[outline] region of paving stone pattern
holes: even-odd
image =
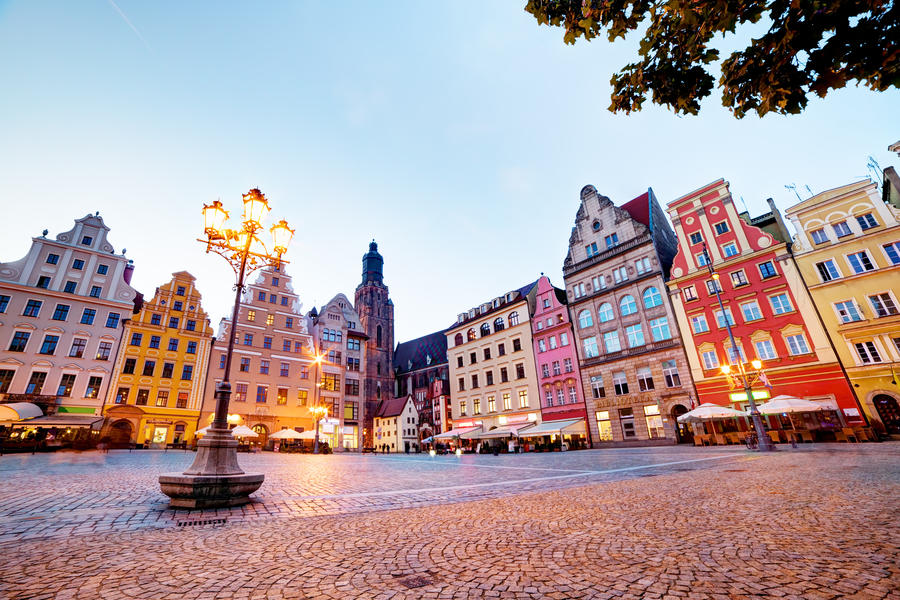
[[[63,598],[213,599],[218,598],[786,598],[900,598],[900,443],[862,445],[820,445],[763,456],[734,449],[684,448],[617,450],[492,457],[241,456],[245,469],[263,468],[268,476],[257,502],[243,509],[181,512],[168,511],[153,485],[159,472],[176,469],[191,458],[174,453],[127,453],[2,457],[0,467],[0,596],[14,599]],[[224,520],[224,524],[177,526],[188,520]]]

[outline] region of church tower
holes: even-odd
[[[393,397],[393,376],[392,369],[394,342],[394,308],[389,296],[389,291],[383,280],[383,258],[377,249],[377,245],[373,239],[369,246],[369,251],[362,257],[362,281],[355,291],[355,307],[359,315],[362,329],[368,336],[365,359],[364,412],[365,446],[369,447],[374,446],[373,429],[373,420],[382,402]]]

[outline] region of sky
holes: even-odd
[[[240,214],[241,194],[257,186],[269,197],[273,218],[285,218],[296,231],[287,269],[306,311],[342,292],[352,299],[361,278],[361,258],[373,238],[378,242],[395,311],[397,342],[445,329],[461,312],[547,274],[557,287],[582,187],[590,183],[619,205],[652,188],[663,204],[722,177],[754,216],[765,211],[768,196],[783,209],[798,201],[787,185],[796,185],[801,198],[866,177],[869,156],[883,167],[900,163],[886,148],[900,139],[900,92],[851,87],[811,101],[801,116],[734,119],[715,96],[705,102],[699,116],[681,117],[647,102],[642,112],[629,115],[608,113],[611,74],[633,58],[634,40],[612,45],[603,40],[566,46],[559,28],[539,27],[522,0],[446,2],[392,1],[197,2],[120,0],[0,0],[0,262],[18,260],[45,227],[52,237],[71,228],[73,220],[98,210],[110,228],[109,241],[135,262],[133,285],[147,296],[181,269],[193,273],[214,325],[231,310],[233,274],[226,262],[195,241],[202,233],[201,205],[219,198],[233,214]],[[724,48],[754,33],[743,29]]]

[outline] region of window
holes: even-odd
[[[519,390],[518,393],[519,404],[519,408],[529,408],[529,401],[527,393],[527,390]]]
[[[560,346],[568,346],[569,342],[568,338],[568,334],[564,332],[560,333]]]
[[[504,319],[501,317],[499,317],[494,320],[493,324],[495,332],[504,330],[505,328]]]
[[[516,373],[516,379],[524,379],[525,377],[525,372],[524,363],[519,363],[515,365]]]
[[[142,342],[142,334],[140,333],[133,333],[131,337],[130,344],[130,345],[135,346],[140,346]]]
[[[544,339],[540,339],[539,341],[538,339],[538,350],[541,354],[542,353],[546,351],[546,344]]]
[[[467,413],[467,401],[465,400],[461,400],[459,404],[460,408],[460,415],[464,417]]]
[[[860,252],[854,253],[847,256],[847,260],[854,272],[857,274],[873,270],[875,269],[875,267],[865,250]]]
[[[476,364],[477,362],[477,353],[473,351],[474,352],[470,352],[470,357],[469,355],[470,360],[470,364]]]
[[[606,288],[607,286],[604,275],[601,275],[592,277],[592,282],[593,290],[596,291],[601,290]]]
[[[23,312],[23,316],[32,317],[38,317],[42,303],[42,302],[37,300],[29,299]]]
[[[586,295],[584,283],[580,283],[573,286],[573,294],[576,299]]]
[[[769,360],[774,359],[777,357],[771,340],[766,339],[766,340],[755,341],[754,345],[756,352],[758,358],[762,360]]]
[[[511,410],[511,397],[509,393],[504,393],[503,395],[502,393],[503,410]]]
[[[360,340],[351,338],[347,340],[347,350],[358,351],[361,349]]]
[[[262,374],[268,374],[269,372],[269,366],[270,364],[268,360],[260,360],[259,373]]]
[[[552,390],[547,389],[549,390],[545,390],[545,406],[550,407],[554,406],[553,405],[553,395]]]
[[[725,258],[729,258],[738,255],[738,250],[736,244],[732,242],[725,245],[723,247],[724,254]]]
[[[626,334],[629,347],[633,348],[639,346],[645,345],[644,335],[640,324],[630,326],[626,327]]]
[[[496,404],[495,397],[493,396],[488,396],[487,399],[487,408],[488,412],[496,412]]]
[[[457,366],[461,368],[464,364],[464,360],[462,355],[458,355],[460,356],[457,356]]]
[[[73,261],[73,269],[78,270],[82,270],[84,266],[84,260],[78,259],[77,259]]]
[[[309,375],[309,371],[308,367],[304,366],[300,366],[300,378],[303,379],[308,379]]]
[[[170,338],[169,340],[167,349],[168,351],[177,352],[179,344],[179,340],[176,338]]]
[[[741,270],[730,273],[731,280],[734,287],[739,287],[745,285],[749,283],[743,270]]]
[[[609,415],[609,411],[597,411],[595,415],[597,422],[600,441],[611,441],[613,440],[611,424]]]
[[[151,360],[145,360],[143,367],[142,376],[153,376],[155,368],[155,361]]]
[[[558,361],[553,361],[552,366],[553,374],[557,376],[561,374],[561,369],[560,362]]]
[[[628,280],[628,275],[626,267],[620,267],[613,269],[613,277],[615,283],[620,283]]]
[[[139,389],[137,393],[135,404],[141,406],[147,405],[149,397],[150,389]]]
[[[252,346],[253,344],[253,334],[247,333],[244,334],[243,344],[246,346]]]
[[[736,364],[739,362],[746,362],[746,358],[743,349],[739,344],[736,351],[732,345],[727,345],[725,349],[726,349],[726,354],[728,358],[729,364]]]
[[[308,390],[303,389],[299,389],[297,396],[298,402],[298,406],[306,406],[308,401]]]
[[[877,227],[878,223],[874,216],[870,213],[868,213],[863,215],[857,216],[856,219],[862,230],[864,231],[871,228]]]
[[[267,326],[272,326],[274,323],[274,314],[269,313],[266,317],[266,321],[265,321]]]
[[[593,322],[591,314],[589,310],[584,310],[579,313],[579,324],[580,328],[587,328],[593,326]]]
[[[276,405],[287,405],[288,388],[277,388],[276,397]]]
[[[0,295],[0,314],[5,313],[7,310],[10,300],[10,296],[6,295]]]
[[[263,339],[263,348],[267,349],[271,349],[272,345],[273,338],[269,336],[264,336]]]
[[[257,388],[256,399],[256,403],[267,403],[267,397],[268,387],[263,385],[258,385]]]
[[[662,362],[662,366],[665,382],[668,388],[678,387],[681,385],[680,376],[678,372],[677,365],[675,360],[667,360]]]
[[[708,292],[709,296],[714,296],[718,292],[722,292],[723,288],[717,279],[711,279],[706,281],[706,285]]]
[[[592,336],[583,340],[583,345],[585,358],[593,358],[599,356],[599,354],[596,337]]]
[[[748,322],[761,319],[763,319],[760,308],[757,302],[754,300],[749,302],[740,305],[740,306],[744,321]]]
[[[621,395],[628,394],[628,384],[625,372],[621,371],[613,373],[613,378],[614,390],[616,395]]]
[[[177,329],[179,326],[179,318],[177,317],[170,317],[168,327]]]
[[[77,285],[76,282],[72,281],[67,281],[65,284],[64,288],[64,292],[67,293],[75,293]]]
[[[567,373],[571,373],[573,370],[573,364],[571,358],[565,358],[564,361],[564,372]]]
[[[618,238],[617,233],[613,233],[604,237],[604,241],[605,239],[606,249],[611,248],[618,244],[619,242]]]
[[[241,372],[250,372],[250,364],[251,360],[247,357],[243,357],[240,359],[239,370]]]
[[[640,391],[649,391],[655,389],[651,369],[648,367],[639,367],[636,373]]]
[[[130,387],[119,387],[117,390],[114,401],[115,404],[127,404],[128,397],[130,393]]]
[[[152,313],[150,324],[155,326],[159,326],[161,323],[161,315],[159,314],[154,313],[153,315]]]
[[[651,264],[649,258],[645,257],[637,260],[635,263],[636,272],[639,274],[648,273],[651,269]]]
[[[50,277],[46,276],[40,276],[37,283],[36,287],[43,289],[49,288],[50,282]]]
[[[715,310],[714,312],[717,324],[719,328],[726,328],[726,320],[728,325],[735,325],[734,319],[729,308],[726,308],[724,312],[720,310]]]
[[[850,228],[845,221],[841,221],[832,225],[833,230],[838,238],[844,237],[853,234]]]
[[[620,301],[620,313],[623,317],[637,312],[637,306],[634,298],[630,295],[625,295]]]
[[[39,394],[42,390],[47,374],[46,372],[34,371],[31,375],[25,391],[26,394]]]
[[[49,253],[46,259],[46,263],[54,265],[58,264],[59,259],[59,255],[51,253],[50,255]]]
[[[93,240],[92,236],[83,236],[81,243],[83,245],[89,246],[92,244]]]
[[[280,282],[278,277],[272,277],[271,281],[271,285],[274,287],[278,287]]]
[[[70,357],[80,358],[83,357],[86,346],[87,340],[83,338],[74,338],[69,354]]]
[[[487,371],[486,374],[486,385],[490,386],[494,384],[494,382],[493,371]]]
[[[605,333],[603,337],[604,341],[604,345],[607,353],[620,351],[621,347],[619,337],[617,331],[613,331]]]
[[[9,347],[9,351],[14,352],[24,352],[30,336],[30,332],[16,331],[14,334]]]
[[[608,322],[614,319],[614,313],[611,304],[606,302],[599,307],[598,312],[598,317],[601,322]]]
[[[120,320],[120,313],[114,313],[110,312],[107,317],[106,326],[107,328],[111,328],[115,329],[118,325]]]
[[[896,315],[898,314],[898,309],[893,299],[888,292],[869,296],[870,302],[874,310],[876,317],[886,317]]]
[[[765,279],[776,276],[777,274],[773,264],[770,260],[759,264],[758,267],[761,278]]]
[[[517,312],[513,312],[509,315],[508,320],[509,324],[511,327],[519,324],[519,317]]]
[[[699,314],[690,317],[690,319],[693,331],[696,334],[703,333],[709,331],[709,329],[706,317],[704,314]]]
[[[85,392],[85,398],[98,398],[99,390],[102,384],[102,377],[98,376],[90,376],[88,382]]]
[[[284,377],[288,377],[289,375],[290,366],[288,362],[282,362],[281,361],[280,366],[279,376]]]
[[[513,351],[521,351],[522,347],[521,346],[521,340],[518,338],[514,339],[513,340]]]
[[[123,374],[134,374],[135,369],[136,365],[136,359],[132,358],[128,358],[124,360],[123,369]]]
[[[148,346],[150,348],[159,348],[161,340],[161,336],[153,335],[150,339]]]
[[[239,402],[243,402],[247,401],[248,395],[248,384],[244,383],[237,383],[235,386],[235,390],[232,396],[232,400]]]
[[[269,303],[273,304],[277,304],[277,295],[275,294],[270,294],[269,297]]]
[[[254,310],[248,310],[247,315],[247,321],[250,322],[255,322],[256,315],[256,311]]]
[[[704,364],[704,369],[714,369],[718,368],[719,364],[718,358],[716,353],[713,349],[709,351],[705,351],[701,353],[702,360]]]
[[[194,320],[187,320],[186,323],[185,329],[188,331],[195,331],[196,327],[196,321]]]
[[[883,361],[875,345],[872,341],[867,341],[860,343],[855,343],[855,347],[860,360],[864,364],[879,363]]]
[[[359,396],[359,381],[355,380],[347,379],[345,382],[345,394],[352,396]]]
[[[347,369],[351,371],[360,371],[360,359],[347,356]]]
[[[599,253],[598,247],[596,242],[593,242],[585,247],[586,253],[588,258],[595,256]]]
[[[661,439],[665,437],[662,419],[658,405],[649,405],[643,407],[643,409],[650,439]]]
[[[690,234],[689,238],[691,244],[698,244],[702,242],[703,240],[702,234],[699,232],[695,232]]]
[[[705,251],[695,255],[696,261],[699,266],[705,266],[709,264],[709,257]]]
[[[501,383],[509,382],[507,368],[505,367],[501,367],[500,369]]]
[[[490,325],[487,323],[483,323],[480,328],[480,336],[483,337],[490,335],[491,333]]]
[[[815,264],[818,271],[821,281],[826,282],[840,277],[840,274],[833,260],[829,259]]]
[[[682,293],[685,301],[688,301],[697,299],[696,291],[694,286],[688,286],[682,289]]]
[[[190,364],[184,364],[181,377],[182,380],[191,380],[192,378],[194,365]]]
[[[166,407],[168,402],[169,390],[159,390],[157,394],[156,405],[158,407]]]
[[[671,332],[668,324],[667,317],[659,317],[661,318],[654,319],[650,321],[651,334],[653,341],[661,341],[671,339]]]
[[[189,396],[188,392],[178,392],[176,403],[176,408],[180,408],[182,409],[187,407],[188,397]]]
[[[820,244],[824,243],[828,241],[827,235],[823,229],[819,229],[810,232],[811,237],[814,244]]]
[[[786,293],[782,293],[769,298],[774,314],[783,314],[794,311],[789,299]]]
[[[894,242],[887,244],[883,245],[883,249],[891,264],[895,265],[900,264],[900,242]],[[0,312],[4,312],[1,309]]]
[[[99,342],[98,348],[96,356],[96,360],[100,360],[104,361],[108,360],[111,354],[112,346],[112,342]]]
[[[556,337],[555,335],[548,337],[548,343],[551,350],[557,348],[557,344]]]
[[[848,323],[863,320],[854,302],[849,300],[848,301],[838,302],[834,305],[840,319],[842,323]]]
[[[603,382],[603,379],[601,375],[590,376],[590,384],[593,398],[601,398],[605,397],[605,390]]]
[[[70,307],[67,305],[61,304],[57,304],[55,308],[54,313],[52,317],[53,320],[62,321],[66,321]]]
[[[662,297],[660,293],[656,287],[650,287],[644,291],[643,296],[643,301],[645,308],[651,308],[658,306],[662,304]]]
[[[84,308],[82,316],[80,322],[81,324],[92,325],[94,321],[96,314],[96,310],[94,309]]]
[[[478,375],[476,374],[472,374],[471,377],[471,389],[476,389],[479,387],[478,382]]]
[[[55,354],[55,351],[59,340],[59,336],[47,334],[44,338],[39,353],[42,354],[51,355]]]
[[[714,224],[714,228],[716,235],[721,235],[729,231],[729,227],[727,221],[724,221]]]
[[[794,335],[790,335],[785,338],[788,346],[789,352],[792,355],[801,355],[810,353],[805,337],[801,334]]]

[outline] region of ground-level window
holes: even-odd
[[[650,439],[661,439],[665,437],[663,426],[662,419],[658,405],[648,405],[643,407]]]
[[[600,441],[611,441],[613,440],[609,411],[596,411],[596,417]]]
[[[627,439],[636,437],[634,421],[633,409],[629,407],[619,409],[619,415],[624,438]]]

